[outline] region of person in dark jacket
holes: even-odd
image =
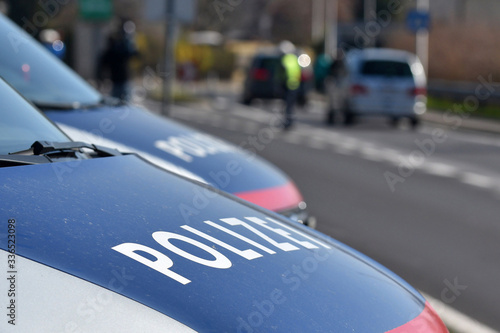
[[[336,113],[341,106],[338,105],[338,101],[336,98],[337,94],[336,90],[341,80],[347,73],[346,66],[343,53],[338,51],[338,56],[334,58],[329,69],[325,82],[326,94],[328,98],[326,122],[331,125],[335,124],[336,120]]]
[[[98,76],[101,80],[107,70],[113,85],[111,95],[116,98],[124,100],[129,100],[130,96],[130,88],[129,84],[130,74],[129,63],[130,59],[138,54],[133,41],[133,36],[131,32],[126,32],[124,27],[128,24],[125,22],[117,32],[109,36],[106,48],[101,56],[99,61]]]

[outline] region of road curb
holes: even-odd
[[[483,324],[452,308],[448,305],[424,293],[422,294],[436,311],[441,318],[452,333],[500,333],[500,332],[489,327]]]
[[[477,131],[486,132],[494,134],[500,134],[500,121],[495,120],[491,120],[471,117],[467,118],[463,118],[458,115],[451,115],[441,111],[429,110],[428,112],[421,116],[421,119],[426,122],[434,123],[455,129],[460,129]]]

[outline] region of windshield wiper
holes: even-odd
[[[38,108],[46,111],[51,110],[58,111],[71,110],[84,109],[88,109],[97,108],[103,106],[119,106],[126,105],[126,102],[112,97],[103,96],[97,103],[93,104],[84,104],[76,101],[72,103],[43,102],[39,101],[32,101],[33,104]]]
[[[118,150],[87,143],[79,142],[71,142],[73,141],[64,142],[36,141],[32,145],[30,149],[12,153],[9,153],[9,155],[36,155],[34,156],[42,155],[46,155],[54,152],[58,152],[62,153],[67,152],[81,152],[81,149],[89,149],[93,151],[101,157],[114,156],[120,156],[122,155]]]
[[[77,102],[71,103],[52,103],[44,102],[32,101],[32,102],[35,106],[41,110],[55,110],[59,111],[66,110],[75,110],[81,108],[81,104]]]
[[[124,155],[117,150],[96,145],[79,142],[61,142],[35,141],[29,149],[12,153],[8,155],[0,155],[0,167],[8,167],[24,165],[31,165],[49,163],[55,162],[56,160],[81,158],[86,159],[94,156],[84,153],[83,149],[91,150],[98,157],[102,157],[119,156]]]

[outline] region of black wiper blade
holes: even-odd
[[[83,105],[77,102],[71,103],[49,103],[34,101],[31,102],[38,108],[42,110],[73,110],[80,109]]]
[[[46,111],[50,110],[59,111],[70,110],[85,109],[89,109],[96,108],[104,106],[122,106],[127,104],[127,103],[119,99],[111,97],[103,96],[98,102],[91,104],[87,104],[81,103],[76,101],[72,103],[52,103],[48,102],[32,101],[33,104],[38,108]]]
[[[81,142],[71,142],[73,141],[64,142],[36,141],[32,145],[30,149],[8,154],[11,155],[43,155],[54,152],[76,151],[80,151],[80,149],[89,149],[93,151],[103,157],[108,156],[120,156],[122,155],[118,150],[87,143]]]
[[[108,96],[103,96],[100,101],[101,106],[102,105],[109,106],[120,106],[127,105],[127,102],[123,100],[114,97]]]

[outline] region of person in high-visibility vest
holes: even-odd
[[[285,117],[283,126],[285,130],[290,128],[293,123],[293,114],[298,92],[301,82],[301,68],[298,61],[298,58],[295,54],[295,46],[291,42],[285,41],[280,43],[280,50],[283,55],[281,60],[284,71],[284,76],[285,100],[286,104],[285,111]]]

